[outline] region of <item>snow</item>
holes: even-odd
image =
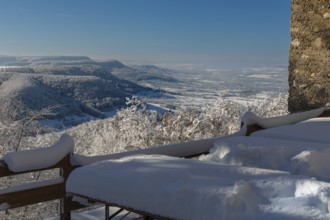
[[[330,118],[312,118],[321,114],[325,107],[313,111],[268,119],[261,119],[248,112],[244,119],[245,126],[256,122],[269,129],[262,130],[254,133],[249,137],[241,136],[242,132],[215,140],[209,154],[201,156],[198,161],[172,157],[176,155],[154,155],[167,149],[149,150],[119,154],[113,158],[100,162],[84,161],[87,165],[73,171],[67,182],[67,192],[130,208],[176,219],[290,219],[294,220],[303,219],[330,219],[330,139],[328,133],[330,129]],[[144,155],[135,155],[139,152]]]
[[[210,154],[201,157],[200,159],[203,160],[212,161],[224,164],[236,165],[262,168],[266,169],[287,171],[293,174],[299,174],[326,180],[330,180],[330,160],[326,159],[330,157],[330,151],[329,144],[325,143],[310,142],[298,140],[289,140],[269,138],[254,136],[249,137],[243,136],[235,136],[237,137],[222,138],[214,143],[214,147],[210,150]]]
[[[271,75],[265,74],[252,74],[250,75],[245,76],[247,77],[254,78],[266,79],[270,79],[274,76]]]
[[[161,105],[154,103],[147,103],[147,110],[151,110],[156,111],[161,114],[165,114],[163,113],[167,112],[171,111],[171,109],[163,107]]]
[[[269,118],[262,118],[249,111],[244,114],[241,121],[242,121],[243,126],[241,130],[239,132],[241,135],[245,135],[246,131],[248,125],[256,124],[264,128],[270,128],[293,124],[310,119],[317,117],[324,111],[329,108],[328,107],[324,107],[322,108],[321,108],[305,112],[296,113],[287,115]],[[280,130],[282,129],[281,127]]]
[[[157,155],[140,155],[114,160],[103,161],[79,168],[72,172],[66,184],[68,192],[82,195],[92,198],[145,211],[167,217],[178,219],[329,219],[328,201],[330,201],[330,183],[318,181],[304,176],[294,176],[286,172],[223,164],[206,161],[191,160]]]
[[[285,125],[280,127],[276,127],[259,131],[252,134],[252,136],[262,137],[277,138],[289,140],[295,140],[308,141],[315,142],[330,143],[330,138],[329,134],[330,126],[330,118],[314,118],[295,124],[289,125]]]
[[[74,142],[72,138],[68,134],[63,134],[60,138],[58,142],[53,145],[49,147],[20,151],[7,153],[3,158],[8,167],[9,170],[15,172],[19,172],[31,170],[41,169],[53,166],[57,163],[66,155],[73,152]]]
[[[0,206],[0,211],[4,211],[8,209],[10,206],[8,203],[1,203]]]
[[[74,220],[97,220],[104,219],[105,213],[105,208],[103,207],[99,207],[101,208],[97,208],[83,212],[78,212],[80,213],[75,212],[71,214],[71,219]],[[139,215],[133,213],[129,213],[129,212],[124,210],[124,211],[119,214],[115,217],[114,216],[113,220],[123,220],[121,219],[130,220],[135,220],[139,219]],[[118,208],[112,207],[110,207],[109,210],[110,215],[118,211]],[[54,217],[47,220],[60,220],[60,218],[58,217]]]
[[[113,154],[96,156],[90,157],[82,155],[73,155],[71,158],[71,164],[81,166],[91,164],[102,160],[117,159],[124,157],[131,156],[138,154],[150,155],[155,154],[160,154],[170,156],[180,157],[208,152],[212,148],[216,138],[211,138],[209,139],[205,139],[188,142],[176,144],[167,145],[156,147],[138,150],[119,153]]]

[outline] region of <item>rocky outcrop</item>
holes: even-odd
[[[291,41],[289,57],[289,111],[292,112],[302,111],[317,108],[323,106],[330,101],[330,0],[292,0],[291,11],[292,9],[291,20]]]

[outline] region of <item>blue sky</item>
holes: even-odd
[[[289,30],[290,14],[290,0],[0,0],[0,54],[5,55],[85,55],[97,59],[117,59],[125,63],[184,65],[202,65],[211,67],[225,65],[287,65],[290,36]]]

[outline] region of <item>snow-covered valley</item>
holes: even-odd
[[[3,156],[6,152],[49,146],[56,142],[63,133],[69,134],[75,141],[74,153],[86,156],[108,154],[199,139],[229,135],[239,130],[241,117],[246,111],[250,110],[263,117],[287,114],[286,94],[288,89],[287,82],[287,67],[238,68],[226,69],[203,69],[191,71],[173,70],[150,65],[146,66],[128,66],[116,61],[95,61],[85,57],[17,57],[0,59],[0,97],[2,106],[0,150]],[[57,210],[49,206],[43,215],[39,212],[38,217],[46,218],[56,214]],[[18,211],[29,215],[30,209]],[[4,187],[10,186],[11,181],[5,182]],[[29,176],[27,181],[33,181],[35,177]],[[47,109],[50,105],[57,108]],[[48,178],[46,172],[42,178]],[[39,111],[45,108],[50,111]]]

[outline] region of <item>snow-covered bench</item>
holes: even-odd
[[[315,119],[310,118],[328,115],[328,110],[323,108],[313,111],[268,119],[262,119],[255,117],[249,112],[244,118],[242,130],[234,135],[217,140],[209,155],[203,157],[202,161],[167,156],[153,155],[130,156],[115,160],[108,160],[84,166],[73,171],[69,177],[66,185],[67,193],[102,202],[106,204],[121,207],[145,215],[162,219],[311,219],[330,219],[330,183],[310,178],[314,177],[329,180],[330,168],[330,161],[328,162],[330,139],[324,129],[329,130],[330,122],[327,118]],[[249,132],[250,126],[262,131]],[[247,133],[252,137],[243,137]],[[291,174],[304,174],[299,176]],[[216,163],[208,160],[220,162]],[[255,166],[266,168],[262,169]]]
[[[70,174],[66,186],[67,191],[71,194],[102,202],[109,205],[119,207],[158,219],[185,219],[189,220],[212,219],[325,219],[330,219],[328,207],[330,199],[330,183],[322,182],[303,176],[293,176],[286,172],[239,166],[227,165],[206,161],[202,161],[155,155],[144,155],[109,161],[100,162],[76,169]]]

